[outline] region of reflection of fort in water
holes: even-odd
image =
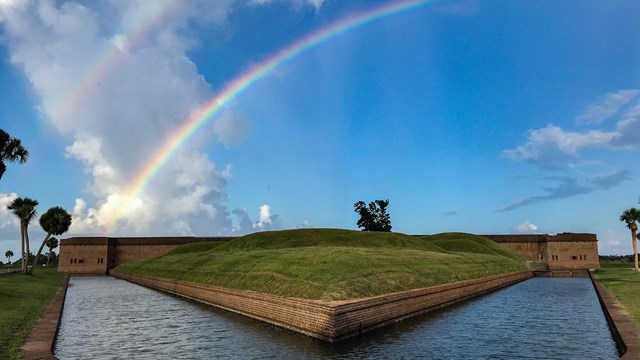
[[[76,237],[61,240],[58,270],[63,272],[78,273],[105,274],[111,269],[127,261],[158,256],[162,255],[180,245],[199,242],[215,242],[232,240],[236,237],[124,237],[120,238],[104,237]],[[597,240],[596,234],[574,233],[563,233],[555,235],[482,235],[521,255],[530,261],[541,262],[548,270],[587,269],[594,269],[599,267]]]

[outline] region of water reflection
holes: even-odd
[[[480,298],[437,312],[417,317],[335,345],[328,344],[282,329],[221,310],[165,294],[110,277],[76,277],[71,279],[55,352],[61,360],[80,359],[202,359],[225,358],[260,359],[306,358],[333,359],[388,358],[399,359],[476,359],[480,358],[503,359],[523,358],[536,359],[613,359],[618,357],[615,346],[589,279],[553,278],[535,278]]]

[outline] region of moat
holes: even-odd
[[[104,277],[73,277],[70,281],[55,352],[58,359],[210,359],[214,358],[271,359],[292,358],[344,359],[378,358],[471,359],[485,358],[500,359],[565,359],[569,358],[592,359],[617,359],[618,354],[592,285],[587,278],[535,278],[443,310],[424,315],[333,345],[221,310],[162,293],[117,279]]]

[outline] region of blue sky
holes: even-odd
[[[588,232],[598,234],[601,254],[631,253],[628,230],[617,220],[623,209],[638,205],[638,149],[640,138],[640,3],[634,1],[437,1],[357,27],[302,53],[250,87],[188,140],[125,210],[122,190],[160,145],[181,123],[229,82],[302,37],[342,19],[391,2],[377,1],[296,0],[155,2],[173,9],[137,40],[126,29],[154,11],[146,1],[33,1],[1,0],[0,15],[0,127],[23,141],[32,154],[25,165],[11,164],[0,182],[0,250],[19,250],[17,223],[4,207],[16,196],[27,196],[40,200],[39,213],[54,205],[63,206],[75,215],[70,234],[159,235],[224,235],[283,228],[316,227],[356,228],[355,202],[389,198],[393,230],[416,235],[458,230],[473,233],[533,233]],[[107,73],[82,93],[82,101],[63,117],[58,110],[61,100],[78,90],[75,85],[104,47],[117,51],[117,59]],[[44,236],[36,223],[31,224],[32,239]]]

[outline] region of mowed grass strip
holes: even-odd
[[[181,246],[161,257],[130,262],[117,267],[119,271],[195,282],[235,289],[248,290],[290,297],[326,300],[340,300],[367,297],[449,283],[526,269],[522,258],[485,238],[468,234],[446,234],[418,237],[395,233],[377,233],[332,229],[301,229],[252,234],[226,243],[192,244]]]
[[[20,359],[19,350],[30,331],[35,325],[43,312],[52,299],[64,278],[64,273],[60,273],[54,268],[42,268],[35,270],[33,275],[14,274],[0,275],[0,359]]]
[[[640,325],[640,274],[635,274],[633,270],[633,263],[605,263],[603,262],[600,269],[596,270],[595,275],[597,278],[609,291],[623,307],[626,312]]]

